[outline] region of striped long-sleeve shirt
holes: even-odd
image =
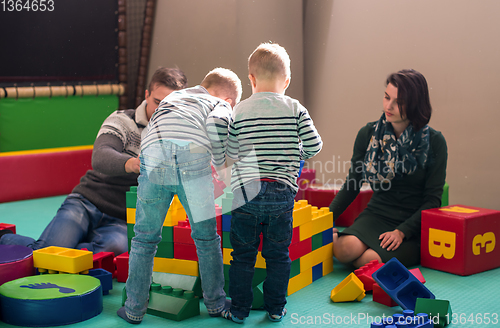
[[[306,108],[301,105],[299,101],[281,94],[266,92],[259,92],[238,104],[234,109],[229,130],[227,155],[237,161],[233,166],[232,171],[231,186],[233,190],[255,179],[272,179],[285,183],[294,189],[298,190],[296,181],[300,165],[300,160],[310,158],[317,154],[322,148],[322,141]]]
[[[231,117],[231,108],[230,104],[219,98],[210,95],[204,87],[200,86],[189,88],[173,92],[164,99],[162,101],[152,116],[148,125],[148,131],[144,137],[141,144],[141,149],[145,149],[149,145],[158,140],[178,140],[188,142],[193,142],[212,153],[212,163],[217,166],[222,165],[225,161],[225,155],[229,122]]]

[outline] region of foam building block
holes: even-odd
[[[398,304],[380,287],[377,283],[373,283],[373,301],[383,304],[390,307],[397,306]],[[421,272],[419,268],[413,268],[415,269],[410,269],[409,272],[413,274],[423,285],[426,281]]]
[[[406,310],[402,313],[397,313],[389,317],[384,317],[382,321],[372,322],[370,328],[420,328],[430,328],[434,327],[432,322],[426,313],[419,313],[415,315],[413,310]]]
[[[459,275],[469,275],[500,267],[500,248],[495,241],[500,235],[500,211],[460,205],[449,206],[422,211],[421,228],[421,262],[422,266]]]
[[[374,281],[372,277],[373,272],[374,272],[384,265],[383,263],[379,263],[378,260],[373,260],[358,269],[354,271],[354,273],[363,283],[365,291],[369,291],[373,290],[373,287]]]
[[[25,277],[34,275],[35,273],[33,262],[33,250],[25,246],[17,245],[0,245],[0,285],[10,281]]]
[[[108,295],[110,289],[111,291],[113,287],[112,282],[112,273],[111,273],[106,270],[99,268],[95,269],[90,269],[88,275],[96,278],[100,281],[102,288],[103,295]]]
[[[372,288],[372,300],[375,302],[385,305],[389,307],[393,307],[398,305],[377,283],[373,283]]]
[[[11,230],[15,235],[16,231],[16,226],[14,224],[0,223],[0,230]]]
[[[103,311],[103,294],[100,280],[87,275],[63,274],[47,274],[27,277],[8,282],[0,286],[0,311],[3,321],[8,324],[19,326],[31,326],[39,327],[65,325],[80,322],[96,316]]]
[[[372,277],[385,292],[399,305],[406,310],[414,310],[417,297],[418,298],[430,298],[434,299],[435,297],[413,274],[408,271],[406,267],[399,262],[396,258],[392,258],[383,266],[373,273]]]
[[[116,269],[112,276],[116,278],[118,282],[126,282],[127,278],[128,278],[129,260],[129,256],[128,252],[126,252],[114,258],[114,262]]]
[[[158,316],[177,321],[181,321],[200,314],[199,302],[199,298],[195,296],[193,291],[188,291],[178,288],[173,288],[170,286],[162,286],[158,284],[151,284],[150,295],[147,312],[149,314]]]
[[[174,288],[180,288],[184,290],[190,290],[194,292],[196,297],[197,296],[201,298],[203,297],[201,286],[201,279],[197,276],[193,276],[163,272],[153,272],[152,277],[153,283],[159,284],[163,286],[170,286]]]
[[[415,308],[415,312],[420,313],[426,313],[432,321],[434,323],[434,327],[442,328],[449,324],[452,317],[452,311],[450,303],[448,300],[429,299],[421,298],[417,298]]]
[[[359,215],[366,207],[372,196],[373,192],[368,185],[364,185],[355,199],[335,221],[335,226],[349,227]],[[342,185],[314,184],[306,188],[304,194],[304,199],[313,206],[322,207],[328,207],[340,190],[341,186]]]
[[[328,208],[319,208],[312,206],[305,200],[300,200],[294,204],[293,219],[293,235],[291,245],[289,249],[292,266],[287,294],[292,294],[333,271],[333,215]],[[180,218],[171,226],[172,230],[171,244],[173,245],[173,259],[159,255],[164,245],[158,245],[158,251],[154,259],[153,274],[161,273],[193,277],[199,277],[199,268],[194,243],[190,235],[191,231],[188,222],[185,218]],[[226,287],[228,283],[228,272],[232,258],[231,256],[232,248],[230,240],[231,211],[233,196],[232,192],[226,192],[221,201],[222,207],[216,206],[217,231],[221,237]],[[262,241],[259,247],[252,286],[254,288],[263,282],[266,276],[265,261],[261,255]],[[127,219],[129,230],[133,231],[133,226],[135,222],[135,210],[136,192],[132,189],[127,194]],[[122,269],[126,265],[119,265],[121,255],[115,258],[117,268],[116,275],[118,281],[125,281],[128,274],[128,257],[126,270]],[[167,280],[163,285],[174,286]],[[172,201],[171,208],[176,205]],[[187,290],[191,287],[181,287]],[[162,235],[163,240],[168,238]],[[129,240],[133,237],[130,233]]]
[[[334,302],[346,302],[355,300],[360,301],[365,297],[365,292],[363,284],[355,274],[351,273],[331,291],[330,299]]]
[[[115,256],[113,252],[101,252],[93,254],[93,265],[92,269],[103,269],[109,272],[113,275],[113,279],[115,277],[114,273],[116,269],[114,262],[114,258]]]
[[[39,272],[58,273],[56,272],[69,273],[88,273],[88,270],[93,268],[93,254],[89,251],[53,246],[48,247],[33,251],[33,265],[37,268]]]

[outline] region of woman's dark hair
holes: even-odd
[[[427,82],[424,76],[420,73],[412,69],[406,69],[389,75],[386,81],[386,85],[389,83],[398,88],[397,101],[401,115],[407,117],[417,132],[419,130],[429,122],[432,112],[432,108],[430,102]]]

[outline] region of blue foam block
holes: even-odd
[[[417,298],[424,298],[435,299],[434,294],[427,289],[410,271],[395,258],[393,258],[373,273],[372,277],[387,294],[399,305],[405,310],[414,310],[415,308]]]

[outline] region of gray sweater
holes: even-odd
[[[72,192],[81,194],[97,207],[101,212],[120,219],[126,220],[126,192],[133,186],[137,186],[138,174],[125,172],[125,164],[128,159],[138,156],[140,150],[141,134],[147,123],[145,100],[136,110],[132,109],[114,111],[104,122],[99,131],[94,145],[92,157],[92,169],[86,172]]]

